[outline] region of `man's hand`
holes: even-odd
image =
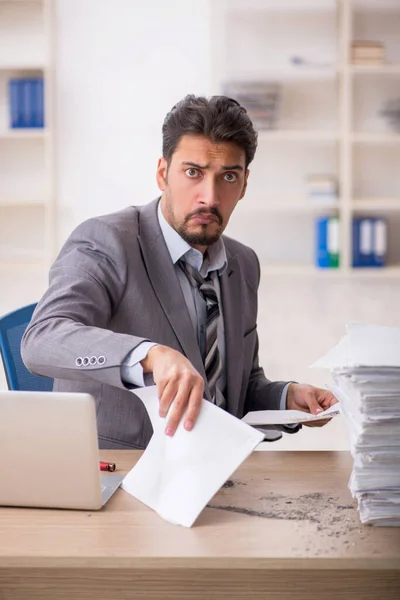
[[[287,409],[309,412],[316,415],[339,401],[337,399],[332,393],[325,389],[317,388],[307,384],[299,384],[293,383],[289,385],[287,396]],[[324,420],[305,422],[302,424],[311,427],[321,427],[327,423],[332,419],[324,419]]]
[[[162,418],[166,416],[172,403],[173,405],[168,420],[165,433],[172,437],[187,407],[184,425],[185,429],[189,431],[192,429],[200,410],[204,389],[204,382],[202,377],[186,357],[179,352],[167,346],[157,345],[151,348],[145,358],[141,362],[144,372],[152,372],[154,381],[156,385],[160,401],[160,408],[159,413]]]

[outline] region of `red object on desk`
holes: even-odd
[[[112,463],[100,461],[100,470],[103,471],[108,471],[112,472],[115,471],[116,467],[116,463]]]

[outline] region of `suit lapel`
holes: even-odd
[[[242,314],[242,301],[241,278],[240,268],[235,256],[228,259],[228,264],[226,269],[220,278],[221,293],[224,319],[225,339],[226,346],[227,406],[228,412],[236,415],[239,403],[241,387],[243,364],[243,337]]]
[[[202,360],[196,337],[180,284],[173,264],[158,222],[157,211],[158,199],[142,208],[140,214],[140,226],[138,238],[147,272],[152,286],[166,316],[181,346],[184,353],[199,373],[206,379]],[[205,389],[205,394],[209,398],[209,390]]]

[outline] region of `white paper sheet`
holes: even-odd
[[[340,413],[340,407],[338,403],[317,415],[296,410],[270,410],[249,412],[241,420],[249,425],[256,426],[286,424],[293,424],[324,419],[331,418]]]
[[[370,367],[400,367],[400,356],[399,352],[400,342],[400,328],[399,328],[354,323],[347,325],[347,333],[334,348],[330,349],[326,354],[315,362],[312,367],[335,369],[346,367],[355,367],[359,366]]]
[[[159,403],[156,386],[152,386],[135,390],[135,394],[141,398],[150,416],[154,433],[147,448],[136,465],[126,476],[122,483],[122,488],[136,498],[157,512],[162,518],[175,524],[191,527],[205,506],[230,476],[264,438],[263,434],[216,406],[204,400],[198,418],[192,431],[185,431],[182,419],[174,436],[165,436],[166,419],[159,417]]]

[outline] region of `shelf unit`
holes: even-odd
[[[233,214],[226,233],[252,246],[259,256],[265,272],[280,274],[320,274],[325,276],[400,277],[400,133],[391,130],[379,113],[384,101],[400,95],[400,0],[217,0],[213,3],[212,26],[212,93],[222,93],[227,82],[260,81],[281,83],[282,99],[277,126],[272,130],[260,130],[256,157],[250,168],[251,172],[247,194]],[[354,216],[379,215],[387,217],[389,228],[388,266],[382,269],[356,269],[352,267],[352,220]],[[317,214],[339,216],[341,228],[339,269],[322,270],[314,266],[314,219]],[[328,205],[312,205],[306,194],[306,177],[311,174],[336,175],[339,186],[339,201]],[[357,39],[376,40],[385,43],[387,63],[380,65],[355,65],[351,63],[351,42]],[[309,65],[294,66],[289,59],[294,56],[305,58]]]
[[[56,249],[56,186],[55,175],[53,101],[54,91],[54,29],[53,0],[0,0],[0,267],[6,268],[42,266],[44,274],[54,258]],[[14,129],[10,128],[8,86],[9,79],[17,77],[38,77],[43,77],[44,85],[45,127],[41,129]]]

